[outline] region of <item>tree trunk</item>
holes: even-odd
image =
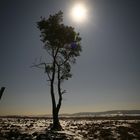
[[[53,71],[51,83],[51,90],[50,88],[51,92],[52,104],[52,110],[53,120],[53,124],[51,130],[55,130],[59,131],[63,129],[62,128],[60,124],[58,115],[59,111],[58,106],[57,108],[58,104],[56,107],[56,104],[54,92],[54,86],[55,72],[56,68],[55,63],[55,59],[54,57],[53,67]]]
[[[53,120],[53,124],[51,130],[55,130],[59,131],[63,129],[62,128],[60,124],[58,115],[59,111],[57,107],[56,108],[56,103],[53,89],[53,85],[51,85],[51,91],[52,105],[52,110]]]
[[[56,107],[56,103],[54,94],[53,85],[51,85],[51,90],[52,104],[52,109],[53,121],[53,125],[51,129],[51,130],[55,130],[59,131],[63,129],[62,128],[59,121],[59,116],[58,118],[59,111],[61,104],[60,104],[58,108],[58,105]],[[60,103],[60,99],[59,98],[59,103],[58,104]]]
[[[60,124],[58,114],[58,109],[56,108],[54,109],[52,110],[54,110],[53,117],[53,125],[51,129],[52,130],[61,131],[62,130],[62,126]]]
[[[57,76],[58,80],[58,90],[59,100],[57,105],[54,109],[53,107],[53,125],[52,129],[55,130],[62,130],[62,128],[59,121],[59,116],[58,118],[59,111],[61,107],[62,98],[61,89],[61,85],[60,72],[60,68],[58,65],[58,76],[57,74],[58,78]]]

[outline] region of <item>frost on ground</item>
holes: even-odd
[[[140,138],[140,120],[134,120],[136,119],[130,120],[120,120],[114,119],[116,120],[106,119],[94,119],[92,118],[88,119],[84,118],[76,119],[69,118],[61,119],[60,122],[64,130],[62,131],[50,131],[49,128],[52,123],[51,119],[31,118],[0,118],[0,140],[139,140]]]

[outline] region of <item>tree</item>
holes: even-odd
[[[63,94],[67,91],[66,90],[62,90],[62,83],[72,77],[71,70],[71,64],[74,64],[76,61],[76,57],[81,55],[80,54],[81,50],[81,45],[80,43],[81,39],[78,32],[77,34],[74,29],[74,28],[70,26],[66,26],[62,23],[63,19],[63,14],[60,10],[59,12],[53,15],[50,15],[48,19],[44,18],[41,17],[41,21],[37,22],[37,26],[39,29],[41,33],[40,38],[41,36],[41,40],[44,44],[44,48],[49,56],[50,56],[50,60],[48,57],[48,61],[42,61],[37,64],[33,65],[40,68],[43,68],[48,78],[48,80],[50,84],[50,91],[52,102],[52,107],[53,123],[52,130],[62,130],[62,128],[59,122],[59,116],[58,118],[59,111],[61,107]],[[56,101],[56,93],[58,96],[58,101]]]

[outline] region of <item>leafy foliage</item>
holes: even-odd
[[[48,19],[42,18],[41,19],[37,24],[41,32],[41,41],[43,41],[45,49],[52,58],[52,65],[48,64],[46,65],[45,70],[50,76],[51,78],[51,75],[50,75],[53,70],[54,65],[53,64],[54,62],[56,66],[60,68],[59,72],[60,72],[61,81],[68,80],[68,78],[72,77],[72,74],[70,73],[71,69],[71,64],[76,62],[76,57],[79,56],[80,56],[80,52],[82,51],[80,42],[81,40],[79,33],[77,33],[75,32],[73,27],[69,26],[64,26],[66,25],[62,24],[63,18],[63,14],[60,10],[58,13],[52,16],[51,14]],[[56,73],[59,71],[55,71]]]

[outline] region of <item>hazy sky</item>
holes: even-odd
[[[67,113],[111,110],[118,109],[140,109],[140,38],[140,5],[139,0],[84,0],[88,11],[87,21],[80,23],[75,23],[70,15],[70,11],[74,4],[80,0],[6,0],[0,0],[0,87],[5,85],[6,89],[0,103],[0,115],[15,114],[47,114],[51,113],[51,99],[48,84],[46,80],[46,76],[42,70],[35,68],[29,68],[36,59],[40,59],[40,57],[45,55],[45,50],[41,49],[43,45],[39,38],[40,33],[36,26],[36,22],[39,21],[41,16],[46,17],[61,10],[64,12],[64,23],[73,26],[79,32],[82,38],[82,45],[83,51],[77,60],[77,64],[72,67],[73,76],[70,80],[65,82],[63,86],[68,92],[64,96],[63,104],[61,110],[62,113]]]

